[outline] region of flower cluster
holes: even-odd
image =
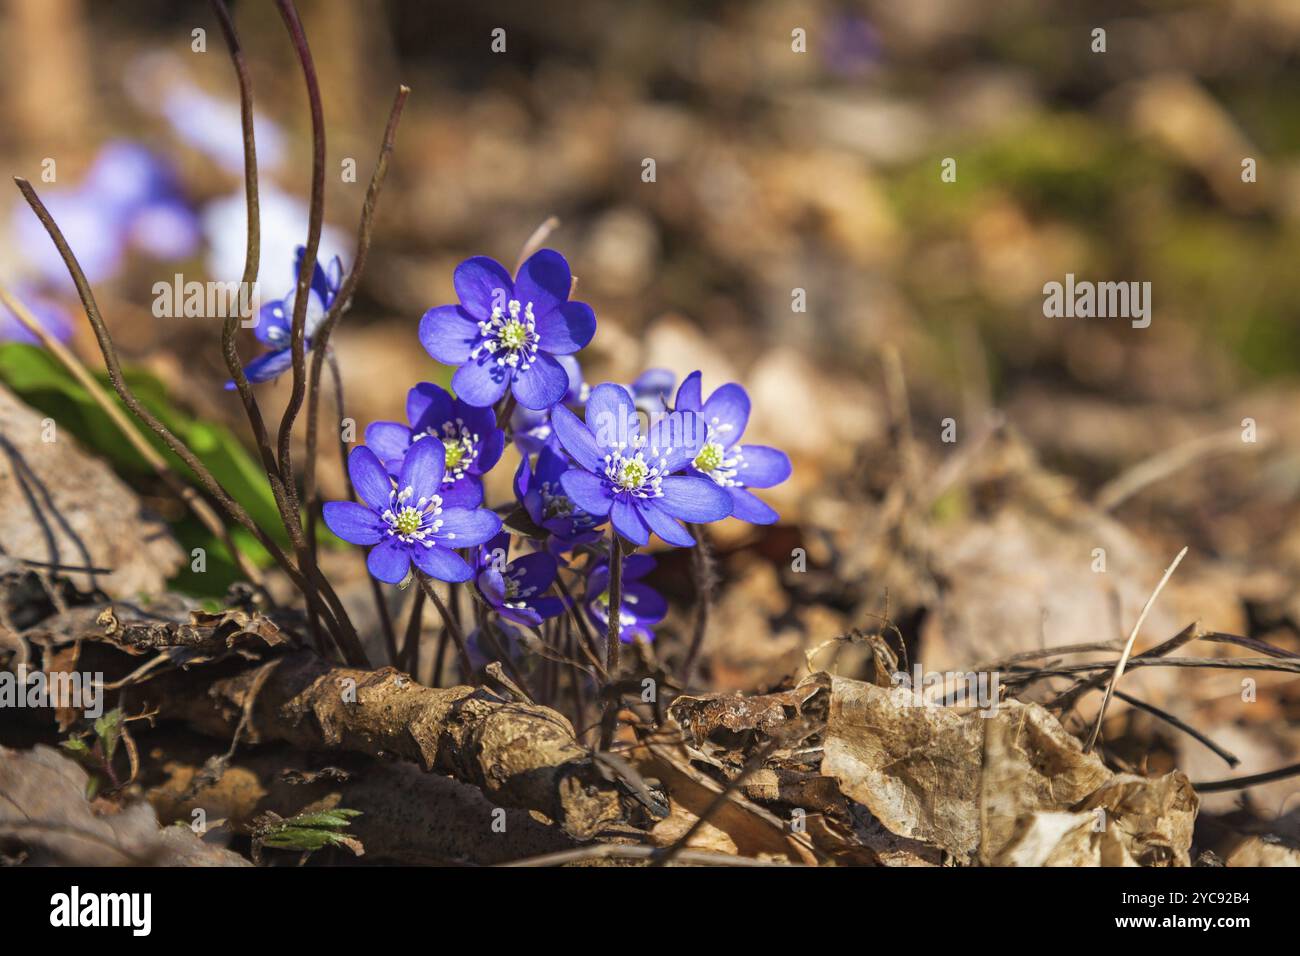
[[[603,632],[615,614],[622,641],[653,640],[653,627],[667,615],[667,601],[644,580],[656,566],[650,555],[630,553],[623,558],[620,607],[611,610],[609,534],[625,543],[620,553],[649,545],[652,535],[673,546],[693,546],[696,537],[688,527],[734,517],[757,524],[774,523],[778,514],[750,490],[772,487],[790,476],[790,460],[778,449],[741,442],[750,413],[750,399],[740,384],[723,384],[705,399],[698,370],[676,387],[671,371],[651,368],[629,386],[608,382],[589,388],[574,356],[595,336],[596,316],[588,304],[570,299],[574,279],[565,258],[551,249],[529,256],[513,277],[494,259],[471,257],[454,271],[457,302],[427,310],[419,324],[419,340],[432,358],[453,368],[450,392],[432,383],[416,384],[407,395],[407,422],[374,422],[365,431],[366,445],[350,453],[350,475],[360,501],[326,504],[324,521],[338,537],[372,547],[367,564],[376,579],[403,582],[412,569],[439,581],[472,582],[497,634],[513,635],[577,609],[569,605],[563,576],[578,574],[584,613]],[[516,501],[486,509],[484,480],[509,446],[520,456],[512,484]],[[269,305],[263,325],[278,330],[292,303]],[[482,623],[469,642],[472,656],[482,657]],[[332,287],[327,274],[320,288],[321,308],[328,308]],[[285,332],[258,332],[266,344],[281,346]],[[276,351],[250,364],[277,367]]]

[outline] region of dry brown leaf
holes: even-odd
[[[38,746],[28,752],[0,747],[0,831],[33,848],[43,861],[59,865],[102,866],[148,865],[171,866],[246,866],[251,864],[238,854],[202,842],[187,826],[160,828],[152,806],[141,800],[119,806],[101,801],[92,804],[85,797],[88,777],[83,768],[51,747]]]

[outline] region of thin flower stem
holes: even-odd
[[[318,256],[324,213],[325,135],[321,94],[310,48],[293,0],[275,0],[300,62],[308,97],[312,131],[312,172],[307,241],[299,270],[291,327],[290,349],[292,362],[292,391],[281,422],[278,438],[278,455],[281,475],[285,478],[286,492],[297,513],[296,490],[291,479],[293,474],[291,445],[293,427],[304,400],[306,387],[305,322],[311,283]]]
[[[692,639],[687,656],[682,667],[681,678],[684,686],[690,685],[707,630],[716,579],[716,568],[705,527],[701,525],[691,525],[690,530],[697,541],[692,553],[693,576],[697,594],[694,615]]]
[[[509,423],[517,403],[517,399],[512,392],[507,392],[498,411],[496,424],[498,428],[507,431],[507,440],[511,438]]]
[[[224,523],[198,491],[174,471],[155,447],[148,442],[79,359],[61,342],[50,334],[36,317],[4,287],[0,285],[0,300],[11,312],[77,380],[137,452],[178,497],[186,504],[200,522],[224,544],[242,573],[251,582],[268,605],[274,606],[260,569],[235,543]]]
[[[429,577],[418,570],[415,573],[423,591],[438,611],[443,621],[445,627],[451,635],[457,646],[461,664],[466,676],[470,675],[471,671],[467,646],[462,631],[436,592]]]
[[[425,594],[423,589],[418,589],[414,593],[402,650],[400,657],[395,662],[395,666],[415,676],[414,671],[418,661],[418,648],[422,623]]]
[[[318,439],[319,399],[322,359],[333,354],[328,352],[329,339],[344,310],[349,306],[366,264],[371,243],[374,215],[378,197],[383,185],[394,146],[397,127],[410,89],[404,85],[399,87],[390,112],[379,155],[363,204],[354,261],[317,332],[313,342],[307,398],[307,418],[306,455],[304,463],[304,497],[309,506],[307,518],[309,530],[308,537],[314,541],[310,529],[315,525],[316,510],[313,500],[316,492],[316,450]],[[341,382],[335,361],[329,357],[337,389],[341,390]],[[340,419],[344,416],[340,400]]]
[[[394,666],[399,666],[395,630],[384,593],[379,581],[367,574],[390,661]],[[346,490],[346,497],[351,500],[357,499],[348,468],[348,447],[340,436],[339,449],[342,476]],[[331,355],[329,361],[335,392],[338,416],[341,421],[344,416],[344,401],[342,381],[337,364]],[[312,548],[316,548],[316,531],[315,520],[317,511],[316,504],[309,500],[308,523],[308,533]]]
[[[303,568],[301,589],[309,607],[308,618],[313,638],[320,650],[319,616],[313,608],[321,600],[312,556],[304,559],[307,549],[291,473],[283,473],[276,457],[266,425],[239,358],[235,340],[239,324],[238,317],[229,317],[223,325],[222,342],[223,355],[245,410],[282,523]],[[260,213],[252,86],[247,64],[229,11],[222,0],[211,0],[228,47],[239,85],[244,153],[247,231],[245,268],[242,281],[244,289],[252,289],[256,282],[260,265]],[[341,649],[348,643],[347,631],[352,627],[331,621],[326,624]]]
[[[611,527],[609,575],[609,591],[606,666],[608,679],[612,684],[617,678],[621,637],[622,569],[623,558],[621,539],[616,531]],[[601,750],[608,750],[612,743],[616,728],[619,699],[610,686],[607,690],[601,730]]]
[[[98,342],[112,386],[132,414],[154,433],[193,471],[205,488],[231,517],[253,534],[300,588],[305,590],[302,574],[275,541],[268,536],[251,518],[242,506],[232,498],[193,452],[143,406],[124,380],[116,350],[84,272],[58,226],[29,182],[19,177],[14,177],[18,187],[55,244],[69,271]]]

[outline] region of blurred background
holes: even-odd
[[[350,418],[400,419],[410,383],[447,378],[418,345],[415,326],[426,308],[453,301],[452,269],[473,253],[513,263],[528,236],[551,215],[561,221],[546,243],[566,255],[600,326],[580,359],[588,382],[629,381],[647,367],[703,371],[706,392],[729,380],[745,384],[755,406],[746,439],[787,449],[796,465],[792,480],[764,495],[783,515],[775,528],[722,525],[716,535],[721,579],[704,670],[715,689],[767,687],[805,667],[804,652],[855,627],[886,630],[897,648],[940,670],[1044,646],[1122,637],[1174,553],[1192,549],[1148,621],[1142,646],[1192,622],[1300,648],[1300,411],[1300,3],[1290,0],[767,2],[300,2],[323,88],[328,146],[325,257],[352,258],[358,214],[396,84],[412,86],[360,291],[335,337]],[[204,2],[5,0],[0,5],[0,161],[38,186],[86,267],[122,354],[213,455],[239,459],[244,426],[220,356],[218,320],[153,317],[155,281],[240,278],[244,252],[242,161],[235,77],[215,20]],[[292,284],[292,248],[305,239],[311,132],[300,71],[273,4],[233,5],[254,78],[262,178],[263,296],[282,296]],[[1134,692],[1188,719],[1238,754],[1247,773],[1299,759],[1300,683],[1265,674],[1248,706],[1235,672],[1147,670],[1129,676]],[[0,279],[97,366],[95,345],[48,240],[16,191],[0,200]],[[1196,779],[1225,773],[1214,753],[1117,702],[1105,733],[1114,759],[1150,773],[1178,765]],[[1044,317],[1042,285],[1070,274],[1086,280],[1151,282],[1152,323]],[[3,352],[0,377],[27,402],[76,422],[79,412],[17,352]],[[677,602],[663,645],[689,628],[689,556],[665,555],[655,579]],[[99,447],[178,528],[184,514],[108,436]],[[324,441],[319,474],[328,494],[340,494],[336,447]],[[289,378],[257,388],[272,422],[289,391]],[[1250,796],[1278,812],[1296,788],[1284,780]],[[508,496],[513,459],[498,469],[489,502]],[[354,553],[331,557],[363,587]],[[81,440],[95,446],[97,430],[86,416]],[[21,336],[0,310],[0,336]],[[1238,795],[1211,798],[1227,813]],[[851,645],[837,667],[853,673]]]

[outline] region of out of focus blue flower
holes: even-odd
[[[176,260],[188,258],[198,248],[199,232],[196,217],[187,205],[172,166],[141,144],[126,140],[110,142],[99,153],[84,180],[72,188],[44,190],[42,200],[60,228],[91,283],[111,279],[119,273],[129,252],[140,252],[157,259]],[[36,216],[23,201],[14,208],[12,223],[16,243],[28,269],[48,285],[65,289],[72,285],[62,259]]]
[[[48,332],[59,341],[66,342],[71,338],[73,330],[72,317],[67,310],[52,300],[42,295],[26,283],[18,282],[10,288],[13,294],[41,323]],[[40,344],[39,340],[0,303],[0,342],[11,341],[33,344]]]

